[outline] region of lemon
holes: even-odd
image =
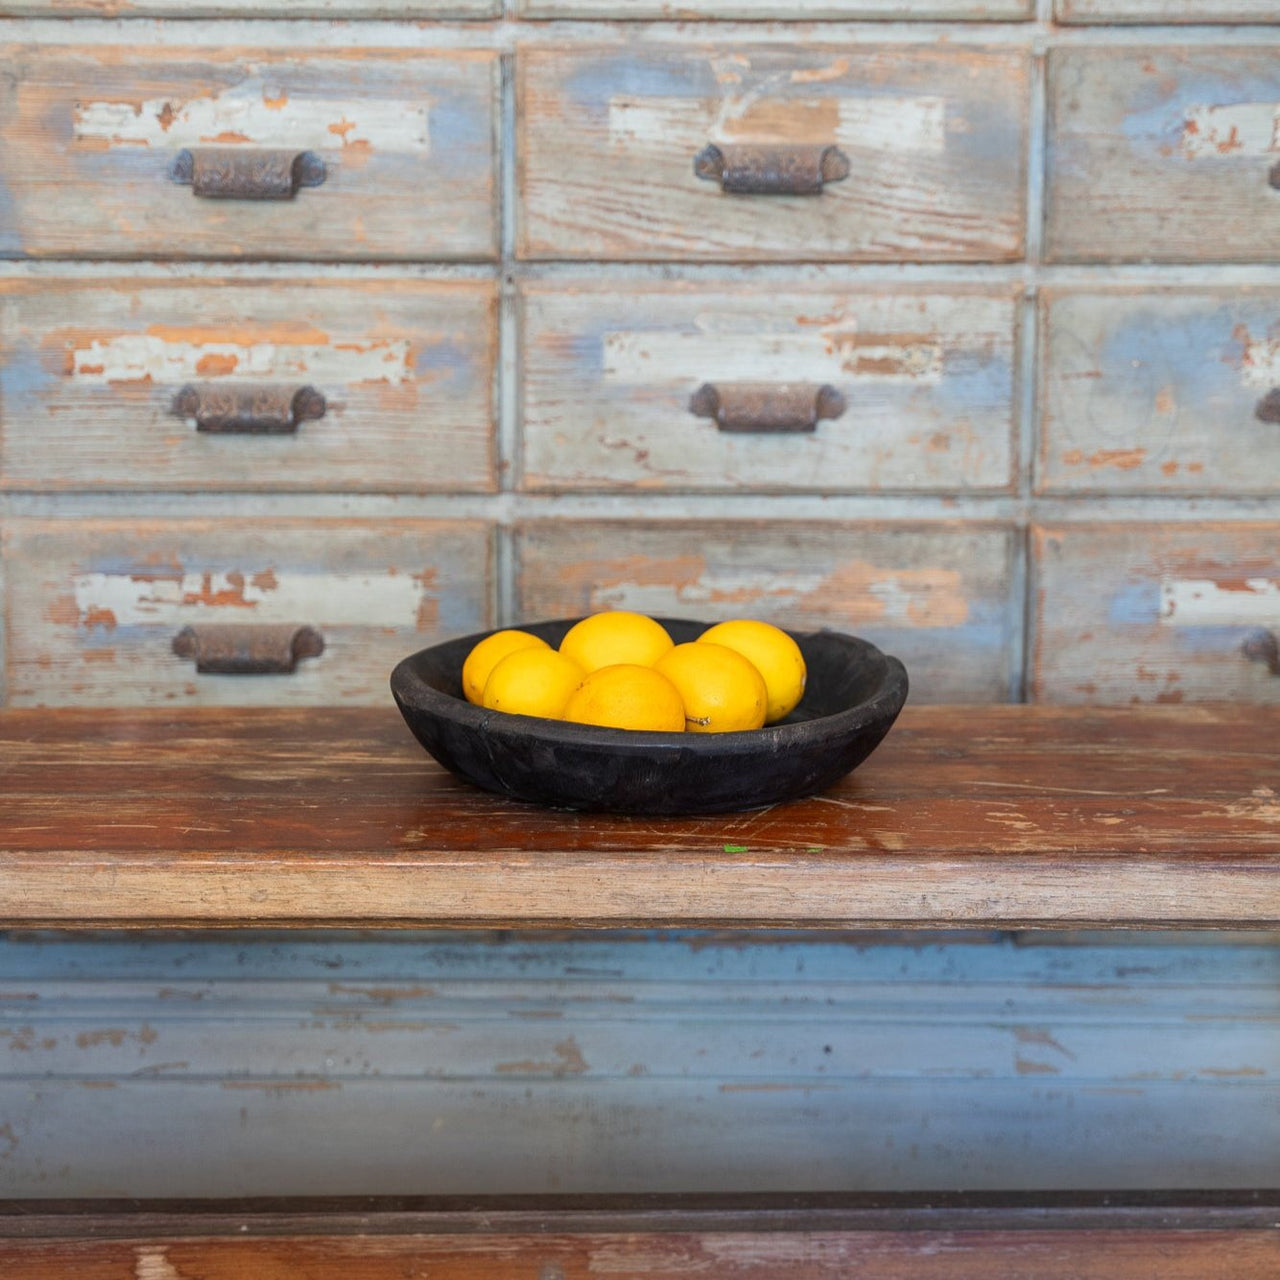
[[[502,658],[494,667],[485,684],[482,705],[488,709],[553,719],[560,719],[570,697],[583,679],[584,673],[576,663],[547,646],[518,649]]]
[[[546,642],[527,632],[514,629],[506,629],[494,633],[477,643],[471,650],[464,662],[462,670],[462,686],[464,695],[470,703],[481,705],[485,683],[496,664],[510,653],[527,648],[551,648]]]
[[[610,665],[629,664],[651,666],[674,646],[671,637],[661,625],[649,617],[633,612],[618,610],[594,614],[580,621],[571,628],[559,646],[560,652],[575,661],[588,673]]]
[[[685,709],[680,695],[672,682],[651,667],[634,664],[616,664],[600,668],[588,674],[569,700],[562,719],[577,723],[636,730],[667,731],[683,731],[685,727]]]
[[[733,649],[749,660],[762,675],[768,692],[766,723],[772,723],[785,717],[799,702],[805,690],[807,672],[804,658],[796,642],[785,632],[766,622],[748,619],[737,619],[714,625],[699,637],[697,643],[713,643]]]
[[[716,644],[699,641],[677,645],[655,664],[655,670],[668,678],[678,691],[685,706],[686,729],[695,732],[718,732],[757,729],[764,724],[767,701],[766,683],[751,662],[732,649]]]

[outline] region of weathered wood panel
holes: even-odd
[[[614,48],[521,48],[517,60],[520,256],[535,258],[663,259],[978,260],[1015,258],[1022,251],[1029,64],[1022,53],[928,47],[631,46]],[[729,194],[695,173],[694,160],[709,144],[839,148],[852,166],[847,179],[828,181],[817,196]]]
[[[240,47],[185,49],[133,45],[69,47],[10,46],[0,53],[10,73],[0,84],[0,252],[19,255],[108,258],[258,257],[348,259],[485,258],[495,256],[495,95],[498,57],[490,52],[347,49],[293,52]],[[293,199],[208,199],[170,175],[179,153],[212,148],[310,152],[324,161],[323,184],[299,190]]]
[[[1013,533],[1007,527],[951,524],[843,524],[780,522],[585,522],[529,521],[517,532],[518,613],[528,619],[572,616],[610,608],[624,608],[657,615],[715,620],[740,616],[760,617],[799,630],[827,627],[861,634],[907,663],[914,699],[921,701],[1000,701],[1009,696],[1016,603],[1012,597]]]
[[[534,18],[669,19],[782,19],[801,21],[817,19],[956,20],[970,19],[988,21],[1029,18],[1032,9],[1029,0],[788,0],[677,0],[677,4],[663,0],[518,0],[521,16]]]
[[[770,940],[699,934],[526,938],[484,934],[345,941],[231,936],[150,943],[13,938],[0,951],[0,1090],[13,1144],[0,1143],[0,1187],[16,1197],[412,1194],[831,1191],[953,1188],[1228,1187],[1273,1183],[1280,1166],[1280,954],[1273,944],[1173,945],[1160,936],[1108,946],[1018,945],[1012,940],[876,945],[867,936]],[[121,1163],[125,1144],[146,1158]]]
[[[705,819],[630,820],[559,812],[503,800],[457,781],[426,758],[391,705],[376,709],[222,709],[7,711],[0,713],[6,823],[0,831],[0,923],[133,927],[180,923],[327,925],[638,925],[713,924],[719,927],[1061,927],[1148,925],[1274,927],[1280,920],[1274,742],[1280,710],[1258,706],[1202,708],[911,707],[869,760],[827,794],[767,810]]]
[[[1052,49],[1049,56],[1049,128],[1047,146],[1046,236],[1049,257],[1059,261],[1272,261],[1280,256],[1280,219],[1276,218],[1277,192],[1268,178],[1278,160],[1276,121],[1280,116],[1280,49],[1256,44],[1238,47]]]
[[[1110,292],[1047,291],[1041,295],[1042,404],[1037,486],[1041,492],[1171,492],[1235,494],[1280,493],[1280,292],[1235,287],[1229,290]]]
[[[33,489],[493,490],[496,486],[493,446],[496,289],[487,283],[433,283],[402,279],[251,283],[203,279],[0,281],[0,484]],[[324,397],[323,418],[300,422],[294,434],[227,434],[197,430],[194,417],[174,401],[185,386],[214,393],[226,386],[295,392],[310,385]]]
[[[0,0],[0,16],[61,17],[96,17],[103,18],[159,16],[183,18],[222,17],[262,17],[265,11],[257,0]],[[333,0],[271,0],[270,16],[278,18],[451,18],[478,19],[496,16],[502,8],[499,0]]]
[[[811,490],[821,491],[1006,489],[1011,485],[1016,307],[1011,293],[866,292],[658,285],[614,279],[602,284],[528,285],[523,290],[524,488],[581,489],[641,486],[654,489]],[[809,433],[733,433],[692,412],[690,399],[704,382],[724,386],[743,382],[830,385],[845,398],[844,412]]]
[[[1157,23],[1161,24],[1196,23],[1264,23],[1280,21],[1280,14],[1274,0],[1055,0],[1055,14],[1058,21],[1065,23]]]
[[[488,528],[480,522],[388,520],[10,520],[4,530],[8,580],[8,687],[13,705],[245,704],[384,703],[389,671],[401,657],[437,637],[483,627],[490,620],[491,558]],[[320,630],[324,653],[301,659],[292,673],[269,675],[198,674],[192,661],[173,652],[174,637],[186,626],[306,624]]]
[[[1031,688],[1034,698],[1065,702],[1168,703],[1231,699],[1257,703],[1280,703],[1280,673],[1271,669],[1280,635],[1280,524],[1202,524],[1065,526],[1034,530],[1036,611]],[[1258,803],[1274,803],[1274,792],[1258,792]]]

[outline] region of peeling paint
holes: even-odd
[[[1197,160],[1235,155],[1257,157],[1280,151],[1280,104],[1260,102],[1197,104],[1187,108],[1179,142],[1179,152],[1186,160]]]
[[[1166,575],[1161,578],[1159,620],[1163,625],[1179,627],[1240,626],[1267,626],[1280,624],[1280,578],[1249,577],[1234,581],[1206,578],[1178,578]]]

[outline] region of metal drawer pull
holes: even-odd
[[[1272,389],[1260,399],[1255,409],[1255,416],[1261,421],[1267,423],[1280,423],[1280,387]]]
[[[850,162],[843,152],[831,144],[807,145],[746,145],[708,144],[694,159],[694,171],[697,177],[710,181],[719,181],[724,192],[738,194],[821,195],[825,183],[843,180],[850,173]]]
[[[1280,190],[1280,162],[1278,162],[1271,167],[1268,175],[1269,185],[1275,189]]]
[[[802,433],[815,431],[818,420],[839,418],[847,404],[840,392],[830,385],[740,382],[702,385],[691,397],[689,408],[695,416],[713,419],[720,431],[730,433]]]
[[[170,176],[175,182],[191,185],[195,196],[214,199],[277,200],[292,199],[300,187],[318,186],[326,180],[327,172],[324,160],[313,152],[307,151],[215,147],[180,150],[170,169]]]
[[[1245,639],[1242,646],[1242,652],[1246,658],[1263,663],[1273,676],[1280,676],[1280,643],[1275,632],[1267,629],[1260,628],[1250,633]]]
[[[198,673],[248,675],[293,673],[298,660],[321,655],[325,647],[323,636],[312,626],[291,624],[202,624],[185,626],[172,640],[173,652],[180,657],[194,659]]]
[[[309,385],[298,388],[244,384],[188,384],[179,391],[173,400],[172,413],[185,419],[194,418],[199,432],[230,434],[295,434],[301,421],[322,419],[326,410],[326,401],[321,393]]]

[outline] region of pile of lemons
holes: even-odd
[[[806,665],[797,643],[782,630],[760,620],[736,619],[713,625],[693,642],[676,645],[662,624],[644,615],[618,609],[592,615],[572,626],[557,650],[530,633],[515,629],[499,630],[478,643],[467,656],[462,671],[463,694],[471,702],[493,710],[622,729],[661,731],[723,732],[755,729],[783,718],[797,705],[805,689]]]

